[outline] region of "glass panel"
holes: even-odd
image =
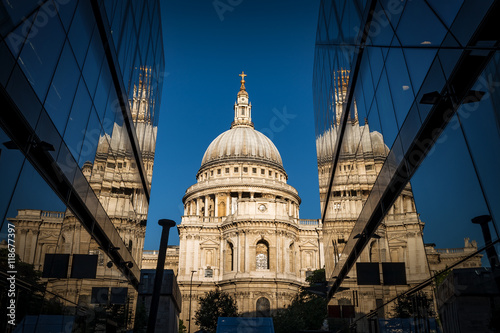
[[[95,22],[90,2],[86,1],[80,1],[73,20],[68,36],[69,39],[79,65],[82,68],[95,24]]]
[[[50,116],[56,127],[59,132],[63,134],[67,122],[80,75],[78,67],[68,43],[66,43],[60,59],[46,100],[44,105],[46,110]]]
[[[430,66],[436,54],[436,50],[424,49],[413,49],[408,48],[403,50],[405,61],[411,81],[413,89],[414,95],[418,92],[421,86],[427,72],[427,70]]]
[[[386,61],[391,66],[387,66],[387,74],[390,87],[390,91],[396,116],[396,120],[399,126],[401,126],[405,119],[411,105],[413,103],[414,97],[412,85],[409,78],[405,60],[401,49],[394,48],[389,51]]]
[[[462,46],[466,46],[479,23],[483,18],[485,14],[489,8],[494,2],[493,0],[484,0],[479,2],[472,0],[465,0],[451,28],[451,32],[455,35],[457,39]]]
[[[99,135],[101,130],[101,126],[97,116],[93,107],[90,116],[89,121],[85,133],[85,138],[83,142],[80,155],[78,161],[79,166],[82,168],[84,163],[88,161],[92,162],[94,159],[99,140]]]
[[[92,98],[95,93],[100,71],[102,65],[104,54],[102,43],[99,34],[98,29],[94,29],[93,35],[89,49],[86,57],[85,62],[82,73],[86,83],[89,92]]]
[[[482,188],[486,197],[493,220],[496,224],[500,216],[500,193],[497,188],[500,188],[500,177],[497,176],[497,170],[500,163],[500,127],[499,94],[494,92],[498,87],[498,82],[500,82],[500,54],[498,51],[495,56],[472,89],[476,91],[481,91],[486,93],[480,102],[464,104],[458,110],[458,116],[480,180]]]
[[[39,6],[39,1],[35,0],[25,0],[27,1],[17,2],[15,1],[2,3],[1,7],[2,13],[2,25],[0,25],[0,33],[2,37],[6,35],[11,31],[13,27],[17,26],[20,22],[24,20],[28,14],[29,14]]]
[[[24,46],[29,40],[31,38],[35,36],[38,28],[34,28],[33,33],[30,32],[33,22],[33,20],[36,15],[36,12],[28,18],[20,25],[13,31],[8,34],[5,40],[10,50],[16,59],[18,56],[21,50]],[[29,35],[28,39],[25,38]]]
[[[412,178],[411,182],[416,204],[421,219],[425,224],[424,237],[425,243],[435,243],[440,248],[458,248],[462,246],[464,238],[469,238],[480,244],[484,244],[480,226],[471,223],[471,219],[480,215],[489,214],[488,210],[461,131],[458,125],[458,120],[455,115],[425,160]],[[432,183],[432,189],[428,188]]]
[[[55,5],[56,4],[58,12],[59,12],[59,16],[63,24],[63,25],[67,32],[72,19],[73,19],[73,15],[75,11],[75,8],[78,2],[78,0],[54,0]]]
[[[82,150],[83,141],[85,134],[89,117],[91,106],[91,100],[82,77],[80,80],[71,111],[64,133],[64,140],[69,149],[72,153],[75,159],[79,159],[81,148]]]
[[[58,60],[60,52],[64,43],[64,31],[58,19],[49,19],[43,11],[45,7],[51,3],[49,2],[44,5],[35,18],[31,32],[27,42],[30,47],[24,47],[19,57],[18,63],[23,70],[33,88],[41,100],[44,100],[48,89],[50,81]],[[37,29],[35,33],[35,26]]]
[[[382,133],[384,137],[386,144],[391,145],[395,138],[398,132],[398,127],[396,119],[394,113],[394,109],[391,98],[387,77],[384,72],[382,74],[381,79],[377,88],[376,97],[376,101],[378,109],[380,116],[380,122],[382,126]]]
[[[42,106],[29,83],[24,74],[18,65],[16,65],[6,88],[7,91],[20,110],[22,110],[24,116],[32,128],[36,127]]]
[[[447,27],[450,27],[456,16],[461,6],[462,6],[463,0],[428,0],[430,7],[434,9],[442,20],[443,20]]]
[[[446,33],[446,28],[432,12],[425,2],[421,1],[410,1],[406,3],[406,7],[396,32],[403,46],[432,45],[439,46]],[[425,17],[425,24],[420,24],[422,17]]]

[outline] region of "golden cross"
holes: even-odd
[[[242,77],[242,81],[244,81],[244,77],[248,75],[244,74],[244,72],[243,70],[241,74],[238,75]]]

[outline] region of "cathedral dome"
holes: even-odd
[[[234,126],[231,129],[226,131],[213,140],[207,149],[202,159],[201,168],[207,165],[220,162],[229,162],[232,160],[238,161],[251,159],[252,161],[270,164],[275,167],[283,168],[281,157],[278,150],[271,140],[263,134],[249,126]]]
[[[224,132],[212,141],[205,153],[202,160],[200,171],[215,164],[224,163],[243,162],[267,165],[284,172],[282,161],[278,150],[271,140],[260,132],[255,130],[251,117],[251,104],[248,98],[248,93],[246,90],[244,77],[247,75],[243,73],[239,75],[242,77],[240,90],[237,95],[237,100],[234,105],[234,120],[231,125],[231,129]]]

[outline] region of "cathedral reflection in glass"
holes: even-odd
[[[2,108],[0,116],[0,190],[2,285],[9,271],[16,271],[16,316],[12,323],[6,314],[9,297],[2,297],[0,330],[8,331],[16,325],[32,330],[49,325],[76,331],[133,329],[140,271],[154,159],[164,65],[164,59],[159,1],[98,1],[59,0],[31,1],[1,2],[0,7],[0,60],[0,84]],[[16,256],[12,267],[7,266],[7,255],[14,244]]]
[[[498,266],[500,199],[500,179],[497,169],[500,162],[500,96],[498,89],[500,79],[499,26],[500,4],[493,1],[454,0],[446,1],[395,1],[389,0],[355,1],[325,0],[321,2],[316,41],[313,85],[320,189],[329,303],[330,328],[356,328],[360,332],[390,331],[390,327],[411,331],[434,332],[441,329],[446,332],[498,330],[498,309],[493,300],[500,290],[496,282],[500,273]]]

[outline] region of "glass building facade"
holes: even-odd
[[[29,0],[25,1],[1,1],[0,6],[0,92],[2,109],[0,113],[0,238],[2,289],[0,330],[8,332],[20,327],[32,329],[51,326],[56,331],[108,331],[132,329],[136,318],[136,304],[154,158],[164,67],[164,56],[159,1],[84,0]]]
[[[498,265],[500,202],[500,177],[497,170],[500,163],[500,53],[498,49],[500,34],[500,4],[494,1],[450,0],[445,1],[423,0],[404,1],[384,0],[321,0],[316,40],[313,85],[319,178],[329,303],[330,324],[345,331],[370,332],[391,332],[398,328],[408,332],[459,332],[496,331],[500,329],[498,321],[499,269]]]

